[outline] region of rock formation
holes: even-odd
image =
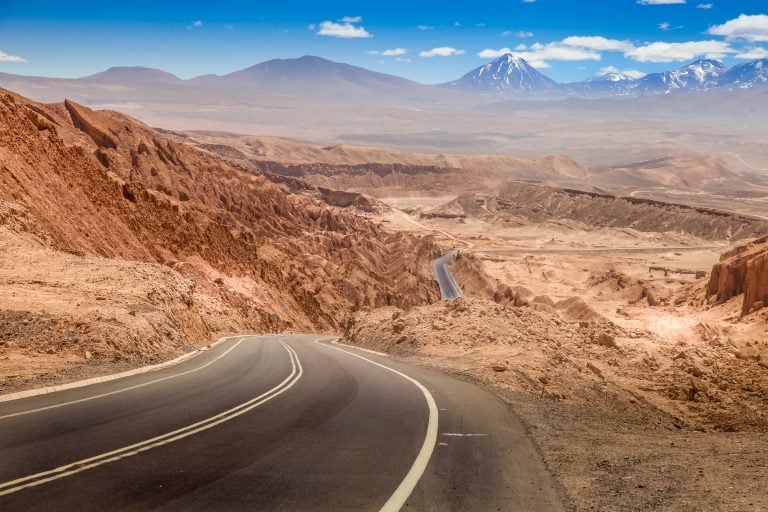
[[[763,308],[768,302],[768,237],[763,237],[724,253],[717,264],[713,268],[710,280],[707,289],[707,297],[719,304],[743,294],[742,315],[747,315]]]

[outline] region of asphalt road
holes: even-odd
[[[454,300],[462,296],[462,292],[459,286],[455,280],[448,267],[449,263],[454,259],[459,251],[454,249],[432,262],[433,274],[440,287],[442,300]]]
[[[594,247],[572,248],[534,248],[512,247],[486,248],[474,248],[465,250],[475,253],[501,253],[524,254],[564,254],[597,253],[655,253],[684,252],[715,251],[723,249],[723,246],[700,246],[696,247],[686,246],[657,246],[655,247]]]
[[[398,363],[386,357],[300,335],[237,337],[178,365],[161,370],[76,389],[0,403],[0,509],[4,511],[56,511],[161,510],[166,511],[313,510],[538,511],[563,511],[559,492],[520,423],[502,400],[478,387],[437,372]]]

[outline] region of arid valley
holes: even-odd
[[[7,73],[0,68],[0,439],[0,510],[199,510],[297,510],[768,511],[768,95],[768,14],[743,15],[707,25],[706,50],[684,43],[574,36],[540,45],[525,31],[503,31],[519,46],[476,53],[488,62],[452,80],[432,85],[315,56],[272,59],[235,72],[178,76],[154,67],[120,66],[77,78]],[[649,72],[604,66],[597,78],[552,80],[546,73],[556,63],[597,61],[612,52]],[[388,64],[464,56],[464,49],[438,47],[418,52],[400,47],[364,52]],[[362,16],[308,24],[310,36],[369,40]],[[689,20],[718,11],[713,4],[640,0],[629,9],[689,9]],[[422,36],[465,27],[458,22],[415,28]],[[26,63],[23,57],[0,52],[0,63]],[[202,20],[186,24],[185,33],[208,27]],[[684,30],[663,22],[659,31]]]

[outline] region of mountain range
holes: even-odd
[[[559,84],[539,71],[523,59],[506,54],[469,72],[455,81],[436,85],[426,85],[399,77],[313,56],[290,59],[275,59],[224,75],[207,75],[185,80],[162,70],[143,67],[114,67],[100,73],[75,79],[32,77],[0,73],[0,86],[31,96],[40,101],[61,101],[65,96],[93,104],[150,99],[154,102],[177,101],[207,97],[247,101],[256,97],[275,96],[322,99],[346,102],[413,104],[440,104],[451,105],[492,101],[496,96],[555,97],[630,97],[676,93],[768,88],[768,59],[756,60],[728,68],[716,60],[699,60],[677,69],[634,78],[617,72],[575,83]]]
[[[733,90],[768,86],[768,58],[737,65],[729,69],[720,61],[709,59],[699,60],[677,69],[659,73],[652,73],[636,79],[621,73],[610,73],[580,82],[565,84],[559,84],[535,69],[523,59],[506,54],[489,63],[474,69],[456,81],[441,84],[442,87],[486,94],[545,93],[549,95],[570,96],[633,96],[667,94],[675,92],[699,92],[713,90]]]

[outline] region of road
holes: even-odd
[[[709,250],[717,251],[723,248],[719,246],[701,246],[697,247],[685,246],[656,246],[654,247],[596,247],[574,248],[544,248],[540,247],[534,248],[516,247],[479,248],[461,249],[465,251],[475,253],[538,254],[555,254],[624,253],[628,254],[637,253],[682,252],[695,252]],[[455,300],[463,295],[460,287],[450,271],[448,266],[458,253],[458,249],[454,249],[432,262],[432,267],[434,278],[438,282],[443,300]]]
[[[474,253],[499,253],[522,254],[568,254],[591,253],[652,253],[685,252],[714,251],[721,250],[724,246],[651,246],[649,247],[599,247],[545,248],[540,247],[536,248],[514,247],[482,248],[465,249]]]
[[[438,282],[443,300],[454,300],[462,296],[462,292],[450,271],[448,266],[458,253],[458,250],[454,249],[432,262],[432,267],[434,278]]]
[[[416,510],[433,511],[468,510],[563,511],[560,494],[519,421],[499,398],[473,385],[436,372],[399,363],[387,357],[301,335],[235,337],[173,367],[80,388],[0,403],[0,511],[76,511],[135,510],[191,511],[288,510]]]

